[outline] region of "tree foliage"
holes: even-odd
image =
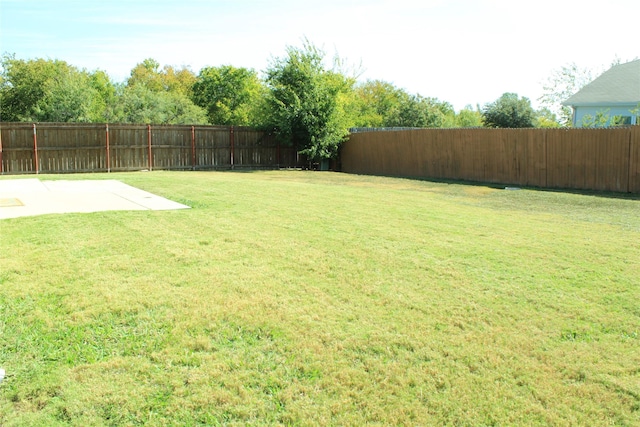
[[[204,108],[207,112],[210,123],[220,125],[255,126],[261,124],[260,107],[264,94],[264,87],[255,71],[244,68],[236,68],[229,65],[218,67],[206,67],[201,70],[193,87],[193,99],[196,105]]]
[[[558,128],[562,126],[557,119],[556,115],[551,111],[547,108],[542,108],[536,111],[535,122],[535,128]]]
[[[91,122],[100,119],[103,115],[105,107],[97,91],[90,83],[89,77],[85,74],[69,68],[58,78],[52,79],[47,85],[47,89],[42,101],[37,106],[36,121],[57,122]]]
[[[70,65],[63,61],[38,59],[34,60],[19,60],[12,56],[5,56],[2,60],[2,70],[0,82],[0,102],[2,106],[2,120],[11,121],[87,122],[105,121],[109,107],[114,101],[115,87],[104,72],[100,71],[89,72]]]
[[[396,87],[391,83],[380,80],[370,80],[356,86],[355,91],[355,97],[358,109],[356,127],[389,127],[389,123],[392,116],[396,115],[395,111],[399,108],[400,103],[405,94],[402,90]]]
[[[156,60],[149,58],[144,60],[133,68],[127,81],[127,87],[133,87],[141,85],[154,92],[164,92],[177,93],[189,97],[192,95],[192,89],[196,79],[195,75],[187,66],[176,70],[173,66],[165,65],[162,69]]]
[[[356,120],[356,127],[452,127],[456,125],[455,111],[449,103],[440,101],[435,98],[429,98],[419,95],[414,95],[387,82],[379,80],[373,80],[357,86],[355,90],[358,103],[358,114]]]
[[[267,114],[266,125],[273,129],[281,140],[298,148],[300,152],[316,160],[332,157],[348,134],[348,129],[353,125],[345,113],[354,81],[333,70],[325,69],[324,63],[325,53],[306,40],[302,48],[288,47],[284,57],[274,59],[265,73],[268,90],[266,101]]]
[[[535,112],[528,98],[524,97],[520,98],[514,93],[505,93],[499,99],[492,103],[486,104],[482,111],[483,122],[485,126],[493,128],[523,128],[534,127],[535,117]]]
[[[155,92],[142,85],[125,88],[120,98],[119,109],[114,113],[115,121],[127,123],[183,124],[207,124],[208,120],[204,110],[194,105],[192,101],[183,94],[174,92]]]
[[[453,108],[450,104],[442,102],[434,98],[426,98],[419,95],[410,95],[405,92],[401,98],[398,108],[394,110],[392,115],[388,118],[388,126],[393,127],[413,127],[428,128],[447,127],[447,123],[452,124],[455,114]]]
[[[568,106],[563,106],[562,103],[592,81],[594,72],[586,68],[581,68],[576,63],[571,63],[553,71],[546,81],[543,86],[543,94],[539,99],[541,105],[558,118],[558,122],[563,126],[572,126],[572,109]]]
[[[178,69],[167,65],[161,68],[159,63],[153,59],[149,58],[136,65],[132,70],[126,84],[120,96],[120,104],[114,115],[116,121],[132,123],[183,124],[208,124],[208,119],[205,111],[194,104],[191,98],[196,77],[192,71],[185,67]]]
[[[595,115],[587,114],[582,118],[581,127],[586,128],[602,128],[607,127],[610,120],[610,109],[598,110]]]
[[[482,127],[483,123],[482,118],[482,114],[480,110],[479,105],[475,111],[471,105],[467,105],[464,109],[460,110],[456,116],[455,127],[467,128]]]

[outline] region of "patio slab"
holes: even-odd
[[[126,210],[162,210],[187,209],[190,207],[131,186],[116,180],[90,180],[76,181],[70,180],[48,181],[41,181],[37,179],[12,179],[8,180],[0,180],[0,219],[59,213],[85,213],[103,211]]]

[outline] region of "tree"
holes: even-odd
[[[190,68],[184,67],[177,69],[168,65],[164,65],[162,74],[165,90],[172,93],[177,93],[191,99],[193,93],[193,87],[196,82],[196,76]]]
[[[616,115],[612,115],[609,108],[596,111],[596,115],[587,114],[582,117],[581,127],[586,128],[600,128],[622,126],[630,125],[632,122],[632,116],[640,117],[640,103],[636,107],[628,110],[631,116]]]
[[[151,58],[148,58],[139,63],[131,70],[130,75],[126,82],[127,87],[143,86],[150,90],[158,92],[166,90],[160,70],[160,63]]]
[[[595,116],[588,114],[582,117],[581,127],[586,128],[603,128],[611,126],[617,126],[621,124],[621,116],[611,116],[610,109],[603,109],[596,112]]]
[[[50,122],[85,122],[99,121],[104,112],[104,103],[100,102],[100,94],[90,83],[90,79],[88,75],[70,68],[65,73],[60,75],[48,82],[44,96],[39,104],[35,119],[39,121]]]
[[[120,107],[120,97],[122,93],[123,84],[112,82],[108,75],[103,70],[97,70],[89,74],[89,83],[97,92],[99,96],[96,100],[96,108],[101,109],[101,114],[92,121],[99,122],[115,122],[117,117],[116,112]]]
[[[379,80],[370,80],[355,87],[355,98],[357,113],[356,127],[384,127],[388,126],[389,119],[396,114],[395,112],[399,107],[401,101],[405,95],[402,90],[398,89],[391,83]]]
[[[455,127],[465,128],[480,127],[482,126],[482,116],[479,105],[475,111],[471,105],[467,105],[464,109],[460,110],[456,117]]]
[[[486,104],[482,111],[483,122],[485,126],[496,128],[519,128],[534,127],[535,112],[532,107],[529,99],[525,97],[519,98],[517,94],[513,93],[504,93],[499,99],[492,103]]]
[[[191,100],[181,93],[157,92],[140,85],[131,87],[125,88],[119,100],[120,108],[116,113],[116,121],[127,123],[181,124],[207,124],[208,120],[205,111],[193,104]]]
[[[191,96],[193,87],[196,81],[196,76],[189,68],[185,67],[177,69],[166,64],[161,70],[159,62],[151,58],[144,60],[133,68],[126,83],[127,87],[142,85],[151,90],[157,92],[166,92],[179,93],[186,96]]]
[[[366,82],[356,87],[356,91],[358,102],[358,108],[357,127],[450,127],[455,125],[455,113],[451,104],[431,98],[410,94],[404,90],[396,87],[390,83],[378,80]]]
[[[265,90],[255,71],[244,68],[236,68],[229,65],[218,67],[206,67],[201,70],[193,87],[193,100],[195,104],[205,109],[212,124],[221,125],[254,126],[260,123],[259,114],[259,106]]]
[[[543,86],[544,93],[539,99],[542,106],[546,108],[557,117],[560,124],[567,127],[572,125],[572,109],[568,106],[563,106],[562,103],[581,89],[593,80],[593,71],[586,68],[581,68],[573,62],[554,71],[546,81]]]
[[[120,96],[120,104],[114,114],[117,121],[133,123],[180,124],[208,124],[208,119],[206,113],[203,109],[195,105],[191,99],[193,87],[196,81],[195,75],[186,67],[177,70],[170,66],[165,66],[161,69],[159,63],[152,59],[146,59],[141,63],[137,64],[132,70],[126,84]]]
[[[12,56],[5,56],[2,61],[2,79],[0,85],[0,101],[2,105],[2,120],[11,121],[87,122],[104,121],[107,107],[115,93],[115,88],[104,72],[98,71],[91,73],[72,66],[63,61],[38,59],[25,61],[16,59]]]
[[[392,114],[386,119],[386,126],[393,127],[407,127],[434,128],[443,127],[453,122],[455,115],[453,108],[450,104],[441,102],[434,98],[426,98],[419,95],[410,95],[405,92],[403,92],[397,109],[394,109]]]
[[[345,104],[350,98],[348,94],[353,90],[354,80],[332,70],[326,70],[323,64],[324,52],[306,40],[302,48],[288,47],[284,57],[274,59],[265,73],[268,90],[266,101],[267,114],[266,123],[278,136],[283,142],[298,147],[299,151],[314,160],[326,159],[336,155],[339,146],[345,139],[352,124],[351,119],[343,114],[347,109]]]
[[[60,70],[69,67],[65,62],[40,59],[26,61],[17,59],[13,56],[5,55],[2,60],[2,83],[0,87],[0,100],[2,107],[2,121],[31,121],[36,120],[44,98],[46,94],[48,84]]]
[[[535,121],[535,128],[558,128],[562,126],[558,121],[555,114],[547,108],[542,108],[536,112]]]

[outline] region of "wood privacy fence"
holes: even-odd
[[[304,161],[297,154],[295,148],[282,146],[270,135],[247,127],[195,126],[154,126],[150,125],[43,123],[37,124],[0,122],[0,174],[58,173],[171,169],[180,170],[298,167]]]
[[[480,182],[539,187],[640,193],[640,125],[631,127],[600,129],[427,129],[400,131],[353,133],[341,149],[342,172],[352,173],[476,181]]]

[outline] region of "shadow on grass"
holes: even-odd
[[[444,179],[407,176],[375,175],[380,177],[405,179],[409,180],[454,185],[462,185],[478,187],[484,187],[499,190],[511,191],[516,190],[527,190],[554,193],[571,194],[597,197],[615,199],[640,201],[640,193],[630,193],[581,189],[559,188],[553,188],[530,186],[524,186],[516,184],[511,184],[462,180]]]

